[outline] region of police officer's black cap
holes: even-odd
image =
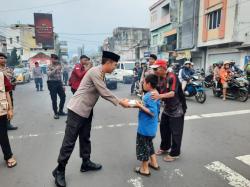
[[[85,55],[81,55],[80,58],[80,60],[85,58],[86,59],[90,60],[90,58],[89,57]]]
[[[0,53],[0,57],[5,57],[3,58],[7,59],[7,57],[4,53]]]
[[[157,60],[157,56],[154,54],[150,54],[150,58],[154,58],[152,59]]]
[[[58,55],[54,54],[51,54],[51,58],[58,60],[59,60],[59,59]]]
[[[103,58],[105,58],[110,59],[116,62],[118,62],[120,60],[120,56],[112,52],[107,51],[103,51],[102,59]]]

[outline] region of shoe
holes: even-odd
[[[55,114],[54,117],[54,119],[59,119],[59,115],[57,114]]]
[[[39,92],[39,89],[35,90],[38,92]]]
[[[17,130],[19,128],[12,125],[9,123],[7,126],[7,130]]]
[[[53,175],[55,179],[55,183],[57,186],[58,187],[66,187],[65,175],[65,171],[58,171],[57,167],[52,173],[52,175]]]
[[[87,161],[82,163],[80,171],[83,172],[92,171],[96,171],[102,169],[102,165],[94,163],[89,160]]]
[[[40,91],[45,91],[42,89],[40,89]]]
[[[189,96],[189,92],[187,91],[186,91],[183,93],[187,96]]]
[[[66,113],[62,111],[57,114],[60,116],[67,116],[67,113]]]

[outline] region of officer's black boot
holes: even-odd
[[[90,159],[83,159],[83,160],[80,171],[83,172],[92,171],[96,171],[101,169],[102,167],[102,165],[94,163],[95,162],[90,161]]]
[[[58,187],[66,187],[65,174],[65,167],[60,167],[60,164],[52,173],[55,179],[55,183],[57,186]]]

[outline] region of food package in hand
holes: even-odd
[[[131,100],[127,103],[129,103],[130,107],[135,107],[136,105],[136,100]]]

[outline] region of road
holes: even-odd
[[[78,143],[67,167],[66,174],[67,183],[69,187],[79,187],[83,186],[92,187],[210,187],[250,187],[250,101],[245,103],[229,100],[225,102],[212,96],[209,89],[206,104],[199,104],[193,99],[188,99],[188,111],[185,123],[181,158],[173,163],[163,162],[162,157],[158,157],[161,170],[157,172],[153,170],[151,178],[141,177],[133,172],[133,168],[139,164],[135,154],[135,146],[137,115],[137,109],[124,109],[116,107],[101,98],[94,110],[92,137],[92,160],[103,164],[103,170],[98,172],[80,173],[81,160],[79,156],[79,150]],[[20,128],[16,131],[9,132],[12,148],[18,163],[18,167],[8,170],[2,158],[0,162],[0,187],[54,187],[54,180],[50,172],[56,167],[56,161],[63,138],[66,116],[57,121],[53,119],[50,97],[47,90],[36,93],[33,82],[18,86],[15,92],[15,117],[12,123]],[[114,93],[120,97],[129,97],[129,85],[120,84]],[[159,132],[154,142],[156,150],[160,142]],[[72,95],[67,87],[67,101]]]

